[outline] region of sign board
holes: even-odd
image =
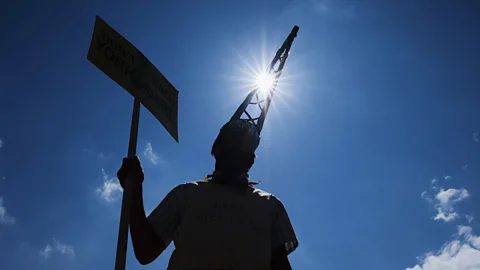
[[[133,45],[126,39],[117,32],[98,16],[96,16],[95,24],[92,38],[87,57],[88,60],[126,90],[143,104],[160,122],[178,143],[178,91],[144,55]]]

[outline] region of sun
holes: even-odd
[[[266,101],[266,99],[270,99],[275,95],[275,100],[284,104],[290,103],[290,99],[296,98],[293,92],[291,91],[293,82],[297,80],[300,74],[284,74],[278,71],[280,63],[271,66],[272,63],[268,60],[269,57],[274,56],[276,51],[268,49],[266,45],[266,41],[262,41],[261,49],[258,55],[253,53],[249,48],[247,55],[243,55],[237,52],[236,55],[240,61],[238,64],[234,64],[236,71],[240,74],[232,75],[229,70],[224,70],[228,73],[222,75],[232,83],[233,88],[235,88],[236,95],[235,99],[232,99],[232,103],[245,99],[246,96],[254,92],[259,101]],[[279,89],[278,84],[281,85]],[[282,77],[280,80],[280,74]]]
[[[272,73],[262,72],[258,74],[256,74],[255,83],[255,85],[259,90],[262,93],[267,93],[274,88],[275,80],[274,74]]]

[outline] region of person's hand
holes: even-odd
[[[137,156],[130,158],[125,158],[123,159],[121,168],[119,169],[117,173],[117,177],[119,180],[122,187],[123,188],[125,188],[125,184],[127,179],[132,182],[138,184],[142,184],[144,179],[144,174],[139,160]]]

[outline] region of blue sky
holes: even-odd
[[[246,95],[247,63],[270,59],[296,23],[300,28],[265,125],[252,178],[263,181],[261,188],[277,195],[285,204],[300,241],[300,248],[290,256],[294,269],[374,270],[397,269],[480,269],[480,145],[479,100],[480,70],[479,3],[475,1],[329,1],[324,0],[274,1],[177,1],[146,1],[141,5],[132,1],[41,1],[9,3],[1,10],[1,26],[0,157],[0,269],[100,269],[113,267],[117,235],[121,192],[115,179],[115,173],[127,151],[132,97],[86,59],[96,14],[100,16],[144,53],[179,90],[179,145],[175,142],[151,114],[142,108],[137,152],[145,168],[145,202],[147,211],[152,210],[168,191],[179,183],[201,179],[213,169],[213,161],[208,152],[217,133]],[[143,268],[136,262],[129,248],[127,269],[165,269],[172,248],[155,262]]]

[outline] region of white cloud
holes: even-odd
[[[463,235],[471,235],[472,231],[472,228],[468,226],[459,225],[458,228],[458,233],[460,236]]]
[[[3,199],[4,198],[0,197],[0,224],[11,225],[13,225],[15,222],[15,218],[9,215],[6,208],[3,203]]]
[[[1,138],[0,139],[0,149],[2,147],[4,143],[3,142]]]
[[[437,208],[437,214],[434,218],[434,220],[442,220],[446,222],[449,222],[457,218],[458,218],[458,214],[455,212],[449,212],[445,211],[441,208]]]
[[[450,180],[453,178],[451,176],[447,175],[445,175],[444,178],[446,180]]]
[[[117,179],[114,178],[105,173],[104,169],[102,167],[103,184],[101,187],[97,187],[95,190],[98,195],[103,199],[109,202],[115,201],[121,196],[119,196],[122,192],[123,190],[120,184]]]
[[[469,192],[465,189],[458,190],[456,189],[449,189],[447,190],[441,189],[439,193],[435,197],[439,202],[442,206],[448,206],[452,204],[463,200],[469,197]]]
[[[158,164],[160,160],[157,154],[153,151],[153,147],[152,147],[151,143],[148,142],[144,151],[143,154],[152,164],[156,165]]]
[[[407,268],[407,270],[469,270],[480,269],[480,237],[473,234],[472,232],[472,228],[467,226],[458,226],[458,232],[455,239],[445,244],[436,254],[430,253],[422,260],[421,265],[417,264],[412,268]]]
[[[428,195],[428,191],[423,191],[421,194],[421,198],[425,199],[425,200],[433,205],[437,211],[437,215],[432,218],[435,220],[442,220],[446,222],[450,222],[460,217],[455,211],[453,206],[457,203],[466,199],[470,196],[466,189],[447,189],[449,190],[440,189],[440,191],[436,194],[434,198]],[[437,190],[434,186],[431,190]]]
[[[442,220],[446,222],[449,222],[459,217],[459,215],[454,211],[453,205],[459,202],[468,198],[470,193],[465,189],[450,189],[446,190],[442,189],[436,194],[435,198],[438,203],[436,204],[437,210],[437,214],[434,218],[434,220]]]
[[[433,184],[435,184],[438,180],[436,177],[432,179],[431,182]]]
[[[47,244],[39,253],[42,258],[46,259],[50,258],[53,252],[59,253],[63,255],[68,255],[73,256],[74,254],[74,248],[72,245],[68,245],[59,241],[58,239],[53,238],[51,243]]]

